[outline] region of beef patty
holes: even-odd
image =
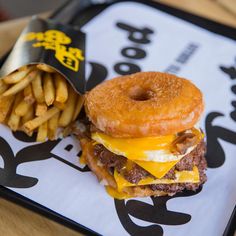
[[[175,179],[175,170],[179,171],[188,170],[192,170],[194,166],[198,167],[200,178],[200,183],[163,184],[154,184],[148,186],[153,190],[157,190],[164,191],[170,193],[175,193],[181,191],[185,188],[189,190],[195,190],[202,184],[206,181],[206,177],[205,170],[207,166],[205,157],[204,157],[206,150],[206,146],[203,140],[195,147],[195,149],[181,159],[163,178],[171,179]],[[115,169],[128,181],[132,183],[136,184],[142,179],[148,176],[153,176],[151,177],[156,178],[144,169],[133,162],[128,160],[126,157],[114,154],[108,150],[101,144],[95,144],[94,147],[94,155],[98,160],[100,165],[101,165],[105,168],[113,175]]]

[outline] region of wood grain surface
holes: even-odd
[[[77,236],[82,235],[72,230],[42,216],[29,210],[8,201],[4,199],[0,199],[0,235],[3,236],[40,236],[55,236]]]
[[[15,236],[36,236],[40,235],[61,236],[79,236],[80,234],[33,212],[8,201],[0,198],[0,235]],[[160,0],[162,3],[176,7],[207,18],[235,27],[236,27],[236,0],[164,0]],[[10,49],[23,28],[30,18],[24,18],[7,22],[0,24],[0,55],[2,55]]]

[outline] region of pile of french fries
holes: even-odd
[[[0,122],[10,127],[11,130],[16,131],[24,131],[27,135],[32,136],[34,132],[37,132],[37,142],[43,142],[47,140],[54,140],[58,138],[58,128],[65,128],[72,122],[76,120],[82,108],[84,101],[84,97],[77,94],[72,87],[61,74],[55,71],[51,67],[44,64],[39,64],[37,65],[31,65],[22,67],[5,77],[0,79]]]

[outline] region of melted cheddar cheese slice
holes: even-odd
[[[178,159],[177,161],[163,162],[141,161],[134,161],[136,164],[140,166],[154,176],[159,179],[165,176],[165,174],[169,172],[170,169],[176,165],[179,161]]]
[[[194,166],[192,171],[175,171],[175,179],[154,179],[150,177],[148,177],[139,181],[138,184],[134,184],[129,182],[115,170],[114,175],[117,185],[117,189],[120,193],[121,192],[123,188],[128,187],[144,185],[159,184],[164,184],[183,183],[197,183],[200,181],[198,168],[195,166]]]

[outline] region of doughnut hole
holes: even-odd
[[[154,97],[154,93],[153,91],[149,89],[145,89],[141,87],[137,86],[132,87],[129,91],[128,94],[128,95],[131,100],[138,101],[145,101],[149,100]]]

